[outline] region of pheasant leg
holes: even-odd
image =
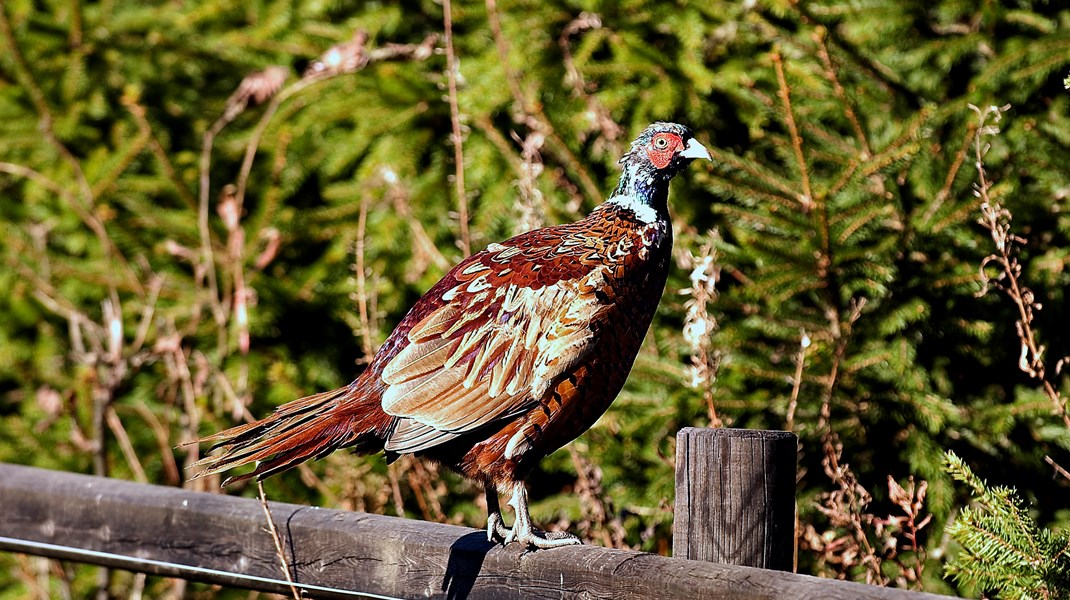
[[[535,528],[532,524],[528,506],[527,491],[523,483],[518,481],[513,484],[513,494],[508,504],[513,507],[516,516],[513,526],[505,537],[502,543],[507,544],[514,541],[541,549],[578,544],[582,543],[577,537],[566,532],[546,532]]]
[[[487,536],[489,542],[505,542],[506,537],[510,534],[510,530],[505,526],[501,511],[496,487],[491,482],[486,482],[485,487],[485,492],[488,512],[487,527]]]

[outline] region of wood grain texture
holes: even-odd
[[[730,429],[684,428],[677,437],[676,489],[673,557],[786,571],[793,570],[797,436],[789,432]]]
[[[309,597],[353,598],[359,591],[376,597],[506,599],[553,598],[699,598],[788,600],[808,598],[935,599],[939,597],[797,575],[587,546],[577,546],[530,552],[515,545],[504,547],[487,543],[484,531],[413,520],[276,503],[270,505],[299,584],[313,587]],[[15,551],[287,594],[258,501],[10,465],[0,465],[0,550]]]

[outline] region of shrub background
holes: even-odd
[[[597,543],[669,552],[675,432],[689,424],[791,429],[800,435],[800,571],[948,593],[939,565],[956,552],[942,530],[967,498],[942,469],[943,452],[951,448],[986,479],[1018,488],[1043,526],[1066,528],[1068,484],[1042,458],[1070,466],[1070,430],[1048,396],[1019,367],[1018,309],[999,292],[980,296],[982,260],[996,250],[979,217],[973,145],[979,118],[966,106],[1008,105],[984,160],[994,197],[1013,214],[1025,284],[1042,307],[1034,321],[1056,391],[1068,388],[1055,363],[1069,352],[1065,291],[1070,280],[1070,121],[1063,79],[1070,67],[1070,11],[1056,2],[622,2],[461,2],[451,5],[465,194],[458,196],[443,38],[432,55],[372,61],[365,68],[312,81],[300,75],[328,49],[366,31],[368,51],[443,33],[443,5],[432,2],[275,1],[158,3],[8,0],[0,11],[0,461],[178,485],[197,449],[171,449],[294,398],[349,382],[411,304],[463,255],[462,204],[473,250],[532,227],[577,219],[616,185],[616,160],[640,128],[659,118],[688,123],[715,156],[672,184],[677,266],[625,392],[592,431],[546,460],[531,481],[537,521],[570,527]],[[479,489],[433,466],[404,460],[393,467],[342,453],[266,482],[270,498],[481,525]],[[288,75],[279,103],[244,107],[232,95],[246,76],[275,65]],[[0,556],[0,598],[38,592],[32,560]],[[90,568],[55,571],[48,586],[87,595],[95,583]],[[201,171],[204,133],[219,123],[208,172]],[[183,585],[149,577],[147,594],[178,594]],[[121,597],[139,582],[117,573],[110,586]],[[244,184],[241,164],[249,146],[258,148]],[[907,531],[932,516],[911,542]]]

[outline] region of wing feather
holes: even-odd
[[[570,265],[550,263],[555,272],[578,271],[575,277],[547,281],[537,277],[541,264],[532,255],[539,255],[541,260],[562,261],[551,249],[524,249],[498,245],[471,260],[504,264],[505,268],[462,263],[452,274],[449,286],[438,289],[439,304],[408,330],[404,346],[383,368],[382,379],[386,386],[382,398],[383,411],[400,418],[385,447],[393,452],[417,452],[448,441],[495,420],[511,417],[536,405],[551,383],[590,352],[594,322],[607,318],[608,306],[593,293],[606,283],[608,268],[598,263]]]

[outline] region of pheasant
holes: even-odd
[[[439,462],[486,486],[488,540],[545,548],[581,543],[573,534],[537,530],[532,524],[524,479],[542,458],[579,436],[604,413],[624,384],[663,292],[671,255],[672,231],[667,202],[669,181],[695,159],[712,157],[686,126],[658,121],[645,129],[620,160],[623,173],[612,195],[581,221],[525,232],[464,259],[418,300],[366,367],[350,385],[286,403],[265,419],[226,430],[191,443],[210,442],[223,450],[194,464],[196,478],[255,462],[255,471],[227,479],[222,485],[255,477],[264,478],[345,447],[363,455],[384,451],[389,462],[407,453]],[[515,517],[512,528],[505,527],[497,494],[509,494]]]

